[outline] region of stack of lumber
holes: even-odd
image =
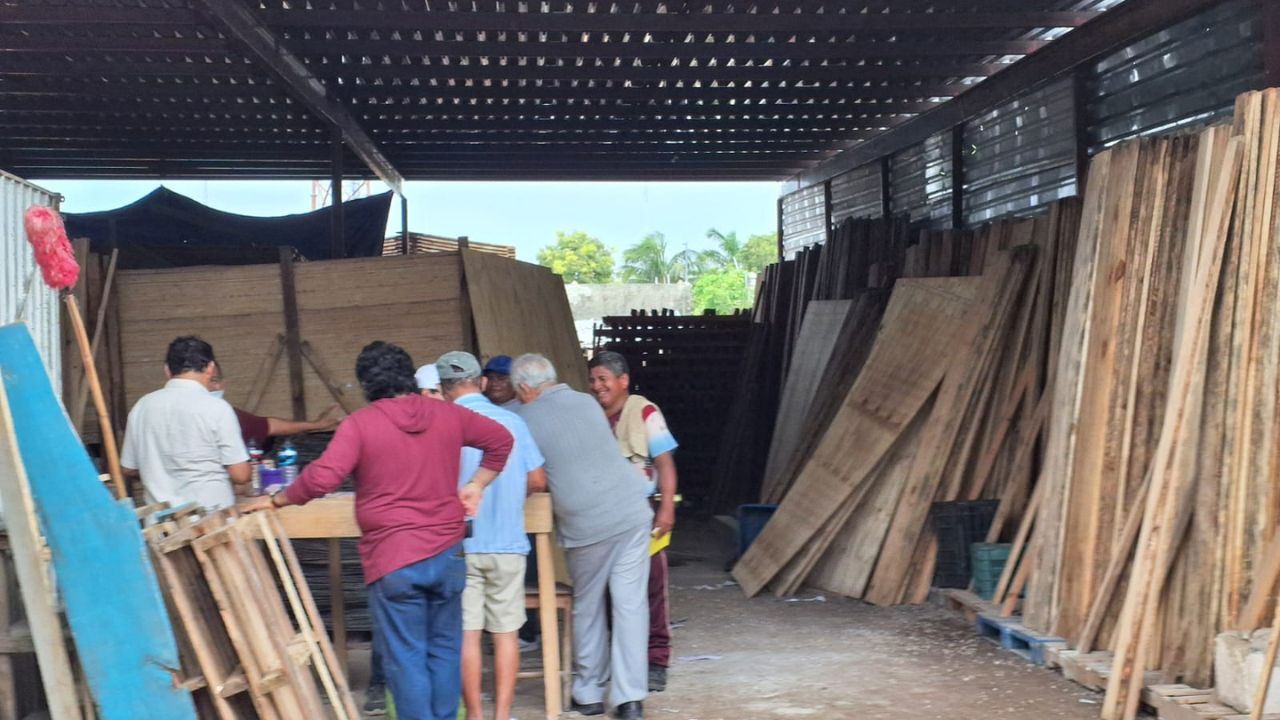
[[[734,570],[748,594],[770,586],[779,594],[791,594],[804,584],[882,604],[922,600],[930,585],[938,547],[924,527],[933,501],[1004,497],[998,523],[1020,512],[1031,486],[1033,451],[1043,423],[1043,392],[1050,370],[1049,356],[1064,312],[1054,301],[1054,289],[1067,271],[1079,206],[1066,201],[1038,219],[995,225],[965,238],[968,253],[977,247],[986,266],[978,277],[897,280],[879,323],[854,320],[849,330],[829,316],[855,317],[854,308],[811,304],[778,417],[763,500],[780,503],[777,513]],[[928,271],[955,271],[947,252],[930,253],[942,259],[923,267]],[[805,379],[821,378],[822,397],[804,390]],[[955,235],[930,235],[940,247],[955,247]],[[834,342],[815,328],[833,325],[841,331]],[[836,357],[844,367],[821,360]]]
[[[631,369],[632,390],[658,404],[680,446],[679,465],[681,492],[687,506],[696,509],[706,507],[712,493],[716,459],[751,332],[751,320],[748,314],[683,316],[634,313],[628,316],[606,316],[595,332],[595,344],[598,349],[619,352],[627,359]]]
[[[839,360],[844,365],[830,370],[850,382],[870,344],[864,332],[877,326],[886,301],[885,294],[898,277],[970,275],[981,272],[985,249],[968,233],[913,229],[904,218],[864,220],[848,218],[835,228],[828,243],[804,249],[792,259],[771,265],[763,272],[754,310],[752,332],[720,450],[713,504],[717,512],[730,512],[738,505],[780,492],[777,473],[796,460],[796,437],[809,437],[808,433],[791,433],[776,449],[773,435],[780,408],[805,409],[813,400],[801,386],[811,379],[791,380],[790,363],[802,361],[802,372],[825,372],[831,350],[830,341],[845,328],[839,347],[862,346],[862,355]],[[854,301],[850,304],[823,308],[821,318],[807,319],[814,301]],[[801,342],[817,342],[817,347],[801,346]],[[802,414],[793,429],[806,422]]]
[[[1115,651],[1102,716],[1113,719],[1135,717],[1146,670],[1202,687],[1211,684],[1214,636],[1227,628],[1253,629],[1265,623],[1272,603],[1278,559],[1269,545],[1277,522],[1277,370],[1280,359],[1280,256],[1277,247],[1277,157],[1280,152],[1280,94],[1273,90],[1239,97],[1233,126],[1212,128],[1198,134],[1126,144],[1093,160],[1070,304],[1075,331],[1062,347],[1040,516],[1035,523],[1025,624],[1063,636],[1082,653],[1099,647]]]
[[[180,684],[192,692],[200,718],[214,720],[309,718],[337,720],[356,720],[360,717],[288,539],[273,511],[240,517],[226,512],[200,519],[179,512],[148,529],[147,536],[173,622],[182,663]]]

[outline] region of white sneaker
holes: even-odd
[[[519,639],[519,649],[522,654],[537,651],[541,648],[540,638],[537,638],[531,641],[527,641],[523,639]]]

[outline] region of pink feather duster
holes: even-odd
[[[56,290],[63,290],[71,288],[77,280],[80,269],[75,259],[60,215],[51,209],[43,206],[33,206],[26,211],[24,221],[27,238],[34,250],[35,259],[41,270],[44,281],[47,285]]]

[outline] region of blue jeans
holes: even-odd
[[[401,720],[455,720],[461,693],[460,661],[462,630],[461,599],[466,577],[466,564],[459,544],[439,554],[388,574],[369,587],[370,604],[377,630],[374,634],[385,676]]]

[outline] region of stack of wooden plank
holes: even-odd
[[[595,332],[596,348],[622,353],[630,365],[633,390],[659,405],[680,446],[679,467],[681,491],[687,507],[698,509],[708,505],[712,493],[716,459],[751,332],[751,320],[748,314],[680,316],[635,313],[631,316],[606,316]]]
[[[860,346],[841,337],[827,353],[846,361],[851,385],[845,393],[828,367],[822,389],[838,388],[837,409],[828,419],[823,407],[802,396],[781,410],[764,500],[781,502],[776,515],[734,571],[748,593],[770,585],[779,594],[789,594],[805,584],[879,603],[919,602],[928,591],[938,547],[925,527],[932,502],[994,497],[1006,498],[999,521],[1018,515],[1029,493],[1034,447],[1042,427],[1043,388],[1051,371],[1048,359],[1063,313],[1052,297],[1068,268],[1078,209],[1074,202],[1063,202],[1041,218],[992,225],[965,241],[970,252],[978,246],[984,263],[980,277],[941,279],[898,279],[882,319],[860,328],[860,337],[870,345],[869,356],[860,364]],[[804,354],[824,355],[815,330],[797,357],[788,389],[817,381]],[[939,260],[925,270],[959,271],[945,252],[930,254]],[[820,304],[809,320],[814,327],[825,322]],[[955,246],[954,237],[933,235],[933,243]],[[802,433],[789,432],[792,422],[805,427]],[[801,447],[793,437],[812,438]]]
[[[1034,524],[1022,573],[1031,577],[1024,606],[1024,625],[1064,637],[1075,651],[1112,650],[1113,659],[1102,716],[1111,720],[1136,717],[1145,678],[1154,670],[1166,681],[1212,687],[1214,636],[1227,629],[1255,629],[1269,620],[1280,562],[1275,533],[1280,496],[1276,458],[1280,413],[1275,390],[1280,370],[1280,266],[1277,161],[1280,156],[1280,92],[1271,90],[1239,97],[1233,126],[1123,144],[1092,160],[1051,409],[1044,467],[1037,490],[1039,511],[1023,521]]]
[[[1079,208],[1069,200],[1037,219],[997,224],[974,234],[930,233],[920,236],[916,256],[933,258],[918,268],[924,272],[969,271],[969,263],[955,264],[956,247],[986,263],[981,276],[954,280],[898,280],[881,319],[874,294],[865,293],[856,303],[811,303],[778,414],[762,500],[781,504],[777,516],[737,570],[750,592],[770,583],[779,594],[793,593],[802,583],[883,604],[922,600],[928,590],[938,550],[933,537],[924,529],[932,502],[1003,497],[997,521],[1001,528],[1020,513],[1030,492],[1035,448],[1044,423],[1044,390],[1052,369],[1049,361],[1065,312],[1054,291],[1069,273]],[[914,304],[912,298],[938,283],[963,290],[943,308]],[[819,505],[823,514],[804,525]],[[887,431],[882,419],[894,417]]]
[[[148,529],[147,536],[173,622],[182,661],[182,687],[192,691],[200,717],[215,720],[310,718],[337,720],[356,720],[360,717],[288,539],[273,512],[244,516],[222,513],[200,519],[180,511]]]
[[[791,463],[808,448],[795,447],[797,436],[809,438],[809,432],[791,432],[775,446],[774,427],[811,427],[806,409],[812,400],[799,383],[813,382],[808,378],[792,381],[791,362],[802,360],[802,373],[818,372],[839,382],[842,398],[870,345],[867,328],[873,332],[885,307],[885,294],[898,277],[970,275],[981,272],[983,249],[969,233],[912,228],[904,218],[868,220],[847,219],[834,229],[829,242],[802,250],[795,258],[772,265],[763,273],[752,316],[754,325],[720,450],[713,505],[718,512],[731,512],[737,505],[772,497],[785,490],[796,470]],[[846,328],[837,348],[859,346],[861,355],[839,358],[842,366],[827,368],[832,348],[824,332],[839,333]],[[856,301],[821,311],[822,317],[806,320],[813,301]],[[788,412],[789,425],[778,420],[780,408]],[[829,416],[833,407],[821,405],[819,412]]]

